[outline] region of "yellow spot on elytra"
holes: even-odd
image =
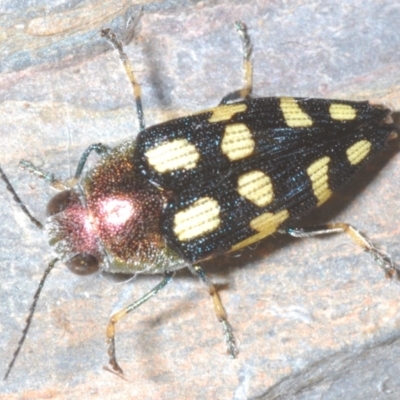
[[[285,97],[280,99],[280,105],[286,124],[290,127],[299,128],[312,126],[312,121],[311,117],[301,110],[300,106],[299,106],[294,98]]]
[[[241,123],[234,124],[226,125],[225,130],[221,144],[221,149],[224,154],[232,161],[238,160],[246,157],[252,154],[255,147],[255,143],[252,137],[251,133],[249,129],[245,124]]]
[[[259,207],[263,207],[269,204],[273,201],[274,196],[272,183],[270,178],[266,174],[258,170],[254,170],[256,171],[251,171],[242,175],[238,179],[238,183],[237,190],[241,196],[249,200],[255,204]]]
[[[258,232],[258,233],[232,246],[231,251],[235,251],[256,242],[277,231],[279,227],[285,220],[289,218],[289,214],[288,210],[283,210],[279,212],[274,214],[269,212],[262,214],[250,221],[250,227]]]
[[[351,106],[346,104],[342,104],[334,103],[330,105],[329,110],[330,115],[332,119],[344,121],[348,120],[352,120],[356,118],[356,109],[355,109]]]
[[[227,121],[231,119],[233,115],[237,113],[246,111],[247,107],[247,105],[242,103],[237,103],[239,104],[234,104],[222,105],[217,107],[210,110],[212,113],[211,117],[207,120],[211,123],[219,122],[223,121]]]
[[[186,139],[182,138],[163,143],[153,148],[148,150],[145,154],[148,160],[150,166],[151,166],[157,171],[161,173],[183,169],[186,170],[195,168],[200,157],[200,155],[195,146],[187,141]]]
[[[346,154],[349,161],[351,165],[356,165],[365,159],[368,155],[371,149],[372,145],[368,140],[361,140],[355,143],[346,150]]]
[[[329,180],[328,173],[329,169],[328,165],[330,161],[330,157],[324,156],[311,164],[307,169],[307,173],[311,181],[313,190],[315,196],[318,200],[317,206],[319,206],[329,199],[332,193],[329,187]]]
[[[175,214],[174,221],[174,233],[180,241],[186,241],[203,236],[217,229],[220,224],[220,208],[218,202],[214,199],[210,197],[203,197],[185,209]]]

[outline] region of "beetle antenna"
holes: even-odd
[[[14,352],[13,357],[11,361],[8,366],[7,370],[4,376],[4,380],[7,379],[13,367],[22,347],[25,340],[31,324],[32,320],[41,291],[44,285],[46,279],[50,272],[53,268],[58,260],[57,257],[50,262],[43,275],[36,291],[33,298],[33,301],[30,308],[29,314],[26,320],[25,326],[22,332],[22,335],[19,341],[16,349]]]
[[[20,207],[25,214],[26,214],[33,224],[39,228],[39,229],[43,229],[43,227],[42,223],[37,220],[30,212],[24,204],[14,189],[9,180],[7,176],[4,172],[0,165],[0,176],[5,183],[6,185],[7,190],[11,193],[15,201]]]

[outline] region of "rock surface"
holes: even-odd
[[[128,283],[112,283],[100,276],[76,277],[61,265],[52,272],[44,289],[26,342],[9,379],[0,384],[1,398],[200,399],[340,399],[400,399],[400,287],[386,280],[370,258],[349,243],[347,238],[340,235],[317,239],[298,240],[277,236],[241,252],[208,262],[204,268],[222,288],[221,295],[240,346],[240,354],[234,361],[225,355],[222,334],[206,290],[188,271],[182,271],[166,289],[117,326],[117,352],[126,377],[125,381],[103,369],[107,362],[105,330],[110,313],[142,295],[161,279],[157,276],[139,276]],[[18,168],[19,159],[29,159],[64,180],[72,176],[80,155],[89,144],[101,142],[111,145],[136,135],[138,127],[131,90],[115,52],[99,37],[99,30],[110,26],[124,41],[142,88],[146,123],[150,125],[216,105],[226,93],[241,86],[241,45],[232,23],[239,19],[247,23],[254,47],[254,96],[288,95],[359,100],[370,99],[400,111],[399,6],[390,1],[280,1],[150,1],[40,1],[32,2],[3,1],[0,7],[0,113],[0,162],[22,199],[39,220],[44,220],[44,209],[53,192],[41,181]],[[0,182],[0,305],[0,356],[4,372],[15,348],[41,274],[52,257],[44,236],[26,218]],[[400,165],[397,142],[393,143],[346,188],[304,222],[304,226],[333,220],[353,223],[400,263],[399,197]]]

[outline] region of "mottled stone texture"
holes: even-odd
[[[271,238],[245,251],[209,262],[205,268],[223,288],[221,294],[239,343],[240,353],[236,361],[226,357],[220,329],[205,288],[185,270],[165,290],[117,326],[117,353],[127,376],[125,381],[103,369],[107,363],[105,329],[109,313],[153,287],[161,278],[141,276],[125,284],[112,283],[100,276],[76,277],[61,265],[52,273],[44,289],[27,341],[8,381],[0,383],[1,398],[170,399],[338,399],[400,399],[399,372],[400,287],[388,281],[369,258],[340,235],[319,239],[297,240],[283,237]],[[129,43],[126,48],[142,86],[146,121],[149,125],[215,105],[228,92],[241,86],[241,45],[232,23],[239,18],[247,24],[254,44],[254,94],[258,96],[288,95],[373,100],[400,110],[399,5],[390,0],[374,1],[207,1],[50,1],[20,2],[4,0],[0,3],[0,163],[31,211],[42,221],[51,190],[41,181],[17,168],[19,159],[29,159],[63,179],[71,177],[82,151],[91,143],[102,142],[111,145],[136,134],[138,125],[131,91],[117,57],[97,34],[101,28],[110,27]],[[0,356],[2,373],[12,356],[41,273],[52,257],[45,239],[25,217],[0,182],[0,322]],[[330,220],[347,221],[357,226],[400,263],[399,197],[400,161],[395,141],[346,188],[306,221],[304,225]],[[137,21],[142,6],[142,18]]]

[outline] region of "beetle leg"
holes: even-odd
[[[227,351],[230,355],[234,359],[238,352],[235,339],[232,328],[227,319],[227,316],[216,288],[212,281],[208,278],[203,269],[199,265],[190,267],[191,272],[199,277],[202,282],[206,285],[211,296],[213,301],[214,309],[215,314],[217,318],[222,325],[225,339],[227,347]]]
[[[357,229],[351,225],[346,223],[339,222],[335,223],[330,223],[311,227],[301,228],[288,228],[278,231],[281,233],[285,233],[298,238],[310,237],[334,233],[346,233],[351,238],[353,242],[359,246],[372,257],[372,258],[383,270],[387,278],[393,278],[400,279],[400,272],[393,263],[390,257],[385,253],[377,249],[371,241]]]
[[[99,155],[102,155],[106,153],[106,152],[111,149],[107,146],[101,143],[97,143],[91,145],[85,150],[83,154],[82,154],[77,167],[74,177],[75,180],[78,180],[82,173],[85,164],[91,152],[94,151]]]
[[[140,131],[145,130],[145,123],[142,104],[141,97],[141,88],[134,75],[132,65],[123,49],[122,43],[118,40],[115,34],[109,29],[105,29],[101,31],[101,36],[106,38],[111,44],[118,52],[123,65],[127,76],[132,86],[136,104],[136,109],[139,122]]]
[[[144,303],[159,292],[162,289],[170,282],[175,272],[165,272],[165,276],[163,280],[151,290],[139,299],[133,303],[112,315],[109,321],[106,332],[107,340],[109,344],[108,352],[109,358],[109,362],[112,367],[114,371],[123,375],[123,371],[119,365],[116,359],[115,342],[115,325],[124,317],[129,313]]]
[[[233,101],[241,99],[245,99],[249,97],[252,90],[252,64],[250,59],[251,55],[252,49],[250,38],[247,32],[247,28],[245,24],[240,21],[236,21],[235,24],[237,30],[242,40],[243,54],[243,69],[245,85],[242,89],[231,92],[224,96],[219,105],[223,105]]]

